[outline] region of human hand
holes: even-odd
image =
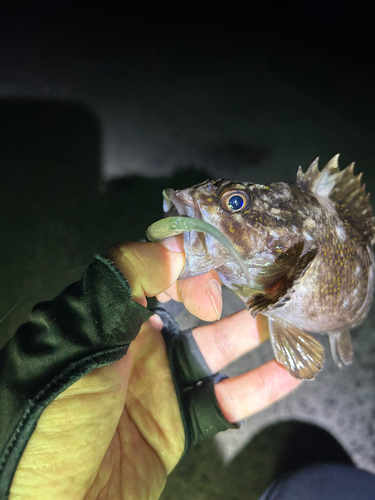
[[[81,379],[56,398],[44,411],[21,459],[12,484],[10,499],[79,499],[150,500],[159,498],[168,474],[178,462],[184,449],[185,436],[178,403],[169,367],[164,340],[161,333],[162,323],[159,317],[153,316],[142,328],[137,338],[132,343],[127,355],[115,363],[95,370]],[[108,255],[129,281],[134,301],[146,306],[146,296],[157,296],[163,302],[170,297],[182,301],[193,314],[208,321],[215,320],[221,312],[222,304],[218,286],[213,282],[211,293],[207,294],[207,286],[212,280],[219,281],[216,271],[175,283],[184,265],[182,239],[177,238],[167,242],[175,244],[174,251],[170,251],[161,244],[147,243],[126,243],[112,246]],[[246,374],[219,382],[214,388],[223,415],[232,423],[256,413],[293,390],[300,383],[289,375],[283,367],[274,360]],[[241,311],[231,316],[194,330],[193,335],[210,369],[215,373],[230,362],[259,345],[267,336],[266,323],[261,315],[253,320],[247,311]]]

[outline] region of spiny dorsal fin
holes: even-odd
[[[365,185],[361,183],[362,174],[355,176],[353,172],[354,166],[353,162],[341,172],[338,167],[338,161],[339,155],[337,154],[329,161],[320,172],[318,168],[318,158],[314,160],[305,173],[299,168],[297,174],[297,181],[301,186],[326,199],[335,208],[341,213],[345,212],[358,229],[368,238],[371,244],[375,244],[375,219],[372,214],[372,210],[369,200],[369,194],[365,194]]]

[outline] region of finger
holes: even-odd
[[[162,293],[157,295],[156,297],[159,302],[164,303],[165,303],[171,300],[171,297],[167,294],[169,293],[164,292]]]
[[[164,303],[171,299],[179,302],[183,302],[188,311],[200,319],[207,321],[214,321],[220,318],[222,310],[221,282],[216,271],[212,270],[207,273],[194,277],[181,280],[172,284],[172,286],[156,297],[160,302]],[[183,252],[183,235],[178,236],[165,239],[160,244],[166,248],[175,252]]]
[[[268,319],[259,313],[254,319],[247,310],[242,310],[211,324],[196,328],[192,332],[194,338],[208,366],[213,373],[217,373],[225,366],[258,346],[269,337],[268,324]]]
[[[283,366],[275,360],[272,360],[267,363],[247,373],[221,381],[215,387],[215,393],[220,407],[225,417],[230,422],[238,422],[264,409],[293,391],[301,382],[292,377]]]
[[[157,299],[161,302],[166,302],[172,299],[178,302],[182,302],[182,299],[178,289],[178,285],[176,281],[175,283],[164,292],[161,294],[157,295]]]
[[[212,270],[204,274],[194,277],[182,280],[177,283],[179,295],[187,310],[195,316],[205,321],[214,321],[220,319],[223,305],[221,290],[221,283],[216,271]]]
[[[154,296],[168,289],[176,281],[184,266],[185,262],[184,253],[179,251],[172,251],[157,243],[124,242],[115,244],[111,246],[107,253],[109,257],[127,279],[131,288],[132,298],[135,301],[145,306],[147,305],[146,297]]]
[[[221,291],[221,283],[216,271],[212,270],[207,273],[197,276],[179,281],[174,284],[162,294],[158,295],[157,298],[160,302],[164,303],[171,299],[179,302],[183,302],[187,310],[195,316],[205,321],[214,321],[219,319],[221,315],[223,305]]]

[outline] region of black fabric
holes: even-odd
[[[176,392],[178,399],[185,432],[185,447],[184,456],[190,447],[204,439],[213,436],[219,432],[229,429],[238,429],[242,423],[230,423],[222,413],[216,397],[214,388],[215,384],[228,377],[221,373],[214,375],[207,365],[194,339],[191,330],[181,332],[178,324],[166,309],[176,308],[172,301],[165,304],[159,304],[153,311],[160,316],[164,324],[162,331],[166,344],[169,361]]]
[[[180,333],[180,334],[176,339],[176,353],[180,367],[180,370],[183,375],[185,384],[191,385],[212,375],[212,373],[200,352],[198,347],[192,334],[192,329],[188,329]]]
[[[159,304],[153,311],[160,316],[168,333],[168,339],[167,343],[173,342],[174,357],[179,368],[178,372],[184,386],[191,386],[204,379],[213,375],[201,353],[196,343],[192,334],[192,329],[180,331],[178,323],[174,319],[184,308],[182,304],[172,300],[164,304]]]
[[[159,307],[162,312],[166,311],[172,318],[175,318],[185,310],[185,307],[182,302],[180,302],[173,300],[171,300],[167,301],[169,302],[161,303],[157,301],[157,306],[155,307]]]
[[[358,469],[353,466],[331,463],[320,463],[310,465],[291,472],[285,475],[272,484],[260,498],[259,500],[375,500],[375,475],[363,470]]]
[[[96,254],[94,263],[89,266],[81,280],[71,285],[52,301],[38,304],[32,311],[29,322],[21,326],[13,337],[0,351],[0,500],[7,498],[13,476],[24,449],[36,426],[39,417],[48,404],[69,386],[94,369],[114,362],[125,355],[131,342],[137,335],[143,322],[153,314],[140,305],[131,300],[130,289],[126,280],[112,262]]]

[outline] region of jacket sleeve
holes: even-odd
[[[53,300],[36,305],[31,312],[30,321],[19,328],[16,333],[0,351],[0,500],[8,498],[11,484],[17,465],[43,411],[51,401],[76,381],[96,368],[112,363],[125,355],[131,342],[137,335],[143,322],[147,321],[153,313],[131,300],[131,293],[127,281],[111,261],[96,254],[94,263],[89,265],[82,279],[67,288]]]

